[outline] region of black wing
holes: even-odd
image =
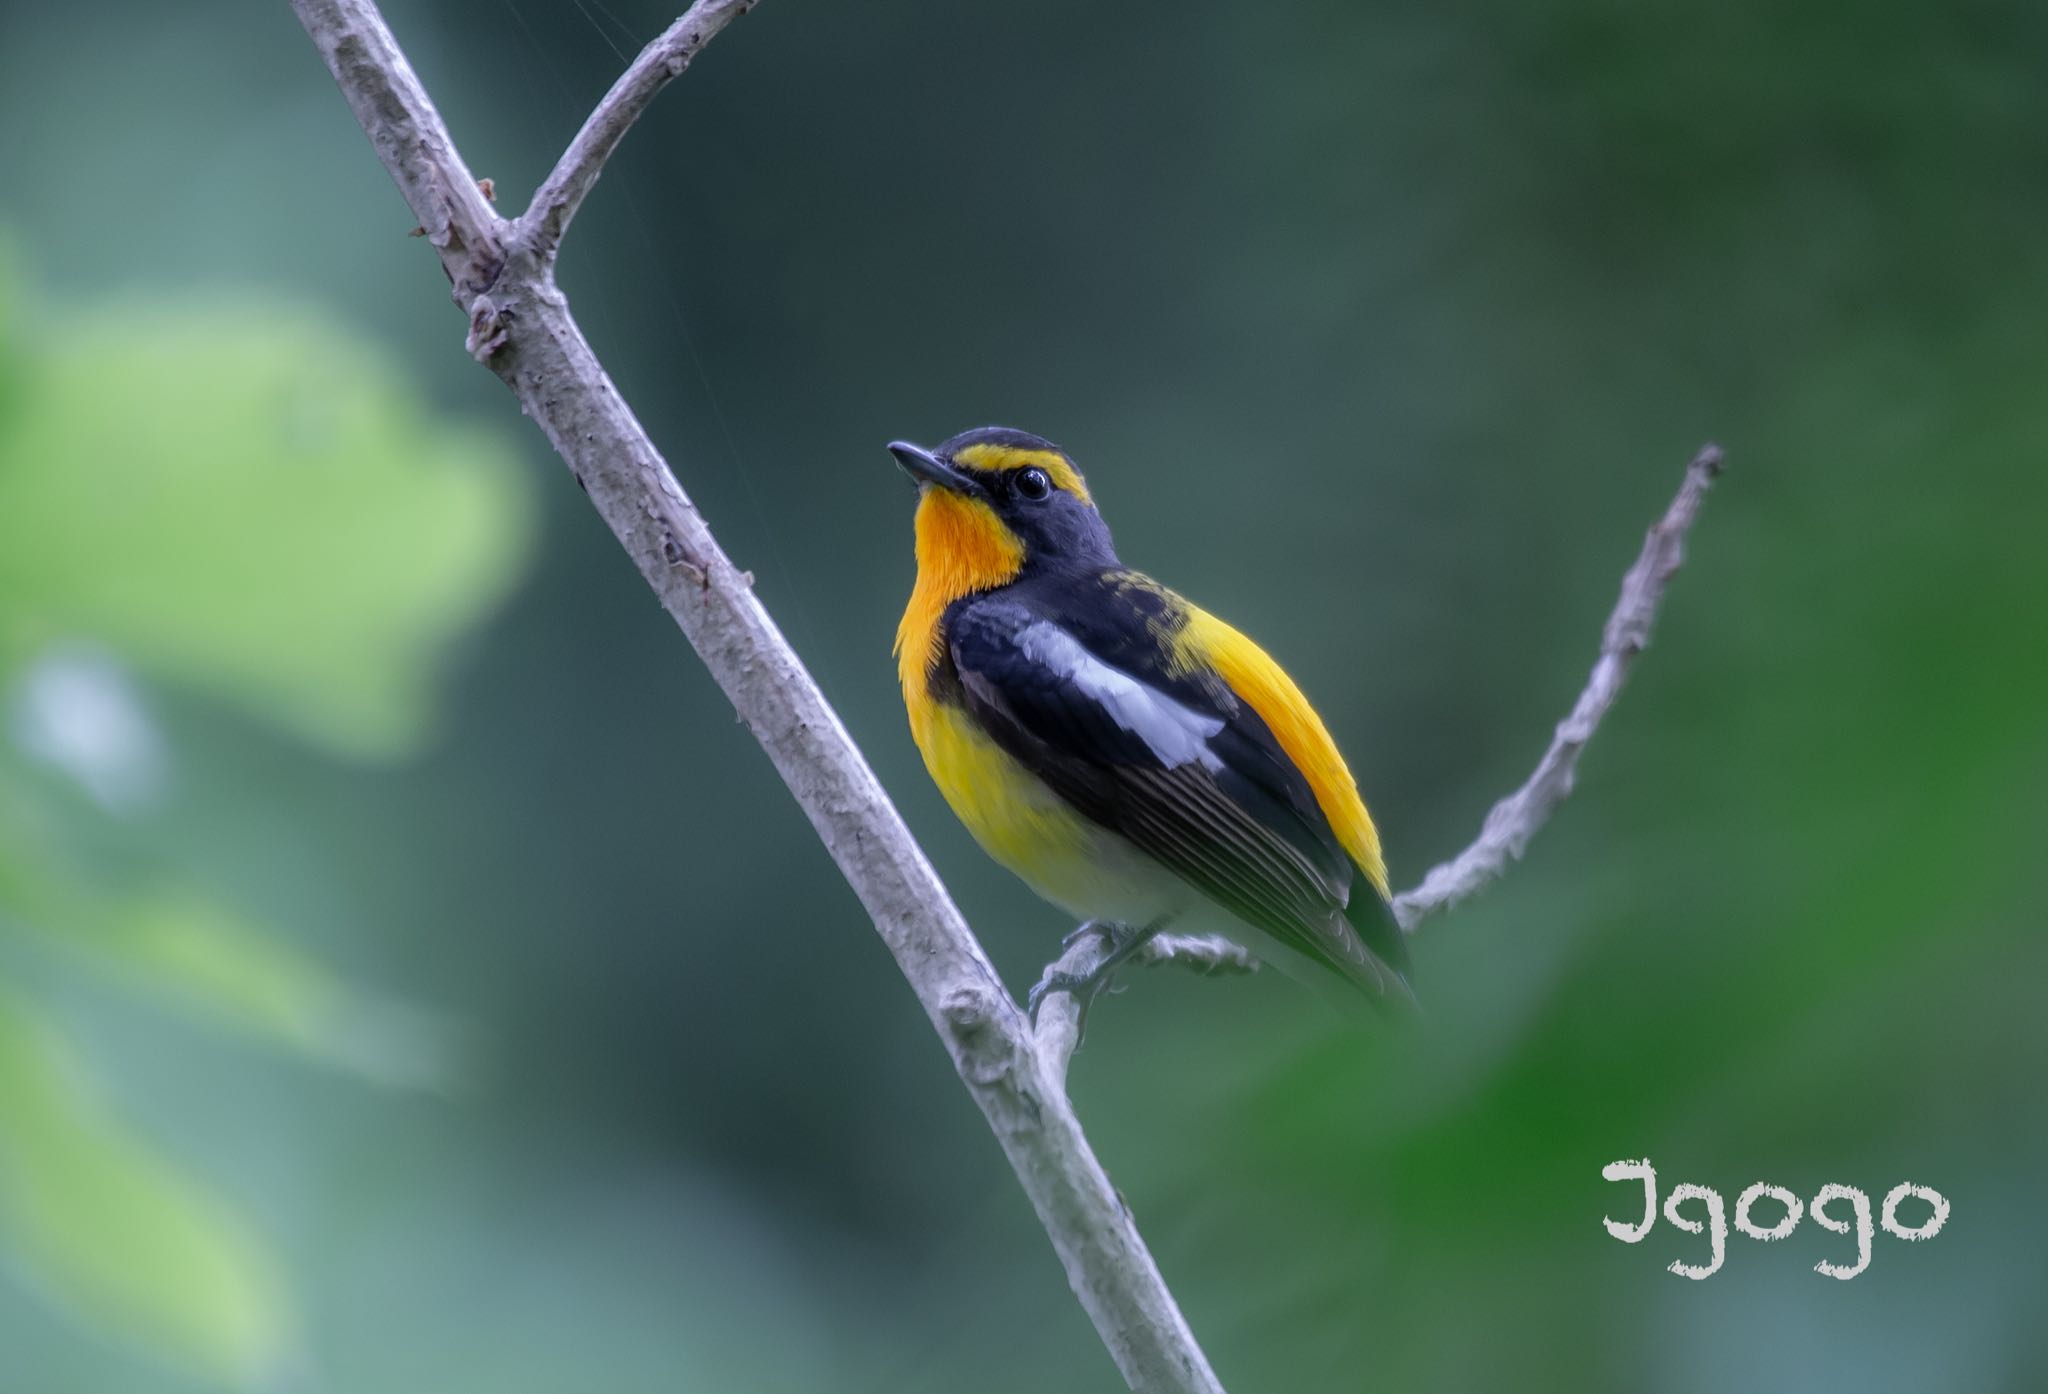
[[[1015,599],[982,597],[961,602],[947,615],[946,638],[961,702],[1000,746],[1088,818],[1117,832],[1234,914],[1376,995],[1389,991],[1395,976],[1369,952],[1344,917],[1354,873],[1305,781],[1258,715],[1221,685],[1168,677],[1158,634],[1134,615],[1111,643],[1095,630],[1115,621],[1116,610],[1091,605],[1089,643],[1036,607]]]

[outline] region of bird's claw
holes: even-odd
[[[1071,949],[1085,937],[1106,932],[1105,926],[1095,919],[1083,923],[1062,938],[1061,947],[1063,951]]]
[[[1030,1023],[1035,1032],[1041,1007],[1051,994],[1064,991],[1073,997],[1077,1003],[1076,1048],[1084,1037],[1089,1009],[1102,992],[1119,990],[1114,986],[1117,969],[1163,925],[1163,921],[1135,931],[1126,926],[1090,920],[1067,935],[1062,942],[1063,952],[1071,952],[1084,938],[1093,935],[1103,938],[1103,953],[1085,974],[1062,970],[1057,963],[1048,966],[1037,983],[1027,992],[1026,1005]]]
[[[1027,994],[1027,1014],[1033,1029],[1037,1030],[1039,1013],[1046,1000],[1054,993],[1065,992],[1075,999],[1077,1007],[1076,1046],[1084,1038],[1088,1011],[1095,998],[1109,986],[1113,974],[1099,970],[1085,974],[1071,973],[1049,967]]]
[[[1027,1009],[1032,1025],[1036,1027],[1039,1012],[1046,999],[1055,992],[1077,994],[1090,983],[1085,975],[1069,973],[1048,967],[1036,984],[1027,993]]]

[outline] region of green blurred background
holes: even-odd
[[[1125,553],[1266,641],[1323,707],[1382,823],[1399,883],[1463,845],[1577,692],[1620,573],[1703,438],[1731,456],[1647,657],[1529,863],[1417,942],[1424,1025],[1360,1037],[1282,980],[1145,975],[1098,1011],[1072,1078],[1080,1112],[1226,1384],[1235,1390],[2024,1391],[2048,1368],[2043,825],[2048,809],[2048,328],[2048,9],[2019,0],[1933,4],[959,5],[771,0],[717,42],[629,139],[570,236],[562,275],[596,348],[858,737],[1013,986],[1029,983],[1066,925],[983,859],[930,790],[904,728],[886,649],[910,576],[909,497],[880,443],[998,421],[1050,434],[1078,455]],[[1082,1391],[1119,1384],[991,1139],[878,941],[747,734],[505,390],[466,358],[440,270],[285,4],[5,4],[0,32],[0,1386],[10,1391]],[[472,163],[516,208],[629,54],[673,15],[653,0],[394,0],[389,14]],[[1840,1284],[1811,1271],[1850,1244],[1809,1224],[1695,1284],[1662,1271],[1706,1246],[1662,1224],[1637,1248],[1600,1229],[1638,1203],[1599,1169],[1647,1153],[1669,1184],[1933,1184],[1954,1201],[1948,1230]]]

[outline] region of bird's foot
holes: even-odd
[[[1117,965],[1113,963],[1105,963],[1086,973],[1071,973],[1050,965],[1027,994],[1027,1012],[1033,1028],[1037,1029],[1039,1012],[1047,999],[1054,993],[1067,993],[1075,999],[1077,1006],[1076,1045],[1084,1038],[1089,1009],[1097,996],[1110,989]]]
[[[1105,934],[1114,937],[1114,926],[1106,926],[1099,921],[1091,920],[1083,923],[1062,938],[1061,947],[1063,951],[1071,949],[1084,938],[1098,934]]]
[[[1041,1008],[1049,996],[1060,991],[1070,994],[1077,1003],[1076,1046],[1085,1036],[1087,1017],[1094,1000],[1105,991],[1114,991],[1113,981],[1118,968],[1159,928],[1158,924],[1141,928],[1089,920],[1063,939],[1063,949],[1069,953],[1087,936],[1101,936],[1105,949],[1096,963],[1084,973],[1065,970],[1057,962],[1048,966],[1026,997],[1028,1017],[1035,1031]]]

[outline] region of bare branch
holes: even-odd
[[[1685,538],[1724,459],[1719,446],[1708,444],[1689,462],[1681,488],[1661,519],[1648,530],[1641,554],[1623,578],[1619,600],[1604,629],[1601,648],[1587,684],[1528,780],[1489,811],[1477,840],[1453,860],[1433,868],[1418,887],[1393,898],[1396,916],[1405,931],[1412,933],[1423,920],[1482,891],[1523,855],[1530,841],[1571,792],[1580,755],[1620,693],[1631,664],[1645,646],[1669,582],[1683,561]]]
[[[456,150],[444,124],[406,58],[381,20],[369,25],[355,21],[363,8],[375,19],[375,9],[345,0],[295,0],[295,9],[418,220],[420,231],[440,253],[451,279],[455,301],[466,308],[474,295],[494,281],[503,262],[503,233],[508,225],[495,213]]]
[[[1431,870],[1419,887],[1394,897],[1395,916],[1405,931],[1412,934],[1422,921],[1485,889],[1522,855],[1530,841],[1570,793],[1580,755],[1619,694],[1631,663],[1644,647],[1670,579],[1682,563],[1684,540],[1723,461],[1721,449],[1709,443],[1691,460],[1678,493],[1660,520],[1649,529],[1641,554],[1623,578],[1620,597],[1605,626],[1600,653],[1587,684],[1528,781],[1490,810],[1478,839],[1455,859]],[[1182,964],[1202,972],[1235,971],[1252,957],[1226,940],[1159,935],[1129,961],[1134,964]],[[1070,1057],[1079,1043],[1084,1004],[1061,992],[1043,1002],[1036,1027],[1040,1048],[1063,1089]],[[1077,935],[1047,971],[1084,978],[1100,964],[1110,948],[1106,935]]]
[[[643,49],[594,109],[518,221],[519,233],[543,259],[553,259],[568,225],[622,139],[663,88],[684,72],[699,51],[730,22],[751,9],[757,0],[697,0],[685,14]]]
[[[470,318],[470,350],[508,384],[557,450],[769,756],[866,910],[945,1044],[1040,1217],[1076,1294],[1133,1390],[1220,1394],[1218,1383],[1016,1006],[933,870],[824,696],[726,555],[591,351],[552,278],[549,255],[507,232],[485,204],[372,0],[292,0],[370,138],[441,254]],[[609,120],[584,127],[590,154],[566,156],[551,205],[569,213],[633,115],[673,73],[646,71]],[[702,38],[675,52],[685,60]]]

